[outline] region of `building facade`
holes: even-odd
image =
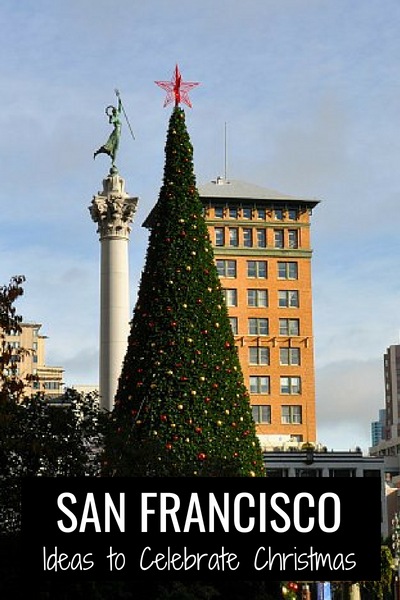
[[[198,188],[214,251],[216,264],[223,288],[237,345],[259,438],[264,449],[269,449],[287,444],[300,445],[305,442],[316,443],[314,356],[312,306],[310,219],[313,209],[319,202],[314,199],[298,198],[243,182],[219,178]]]
[[[383,358],[383,362],[385,393],[385,404],[384,415],[385,419],[380,440],[370,448],[370,454],[374,456],[383,456],[385,459],[385,468],[388,478],[395,476],[400,474],[400,345],[392,345],[387,348]]]
[[[24,322],[20,324],[21,332],[15,330],[11,335],[5,335],[5,342],[11,349],[16,351],[11,357],[12,367],[12,372],[25,383],[23,396],[31,396],[39,392],[43,393],[47,398],[51,398],[59,396],[63,393],[63,368],[58,366],[48,366],[45,362],[45,344],[47,337],[40,334],[41,324]]]
[[[325,447],[305,449],[301,451],[292,450],[288,451],[270,451],[263,454],[265,468],[267,477],[303,477],[345,478],[350,477],[379,478],[381,494],[381,534],[383,538],[387,537],[390,531],[390,520],[388,516],[388,493],[385,481],[385,466],[383,457],[376,457],[364,456],[361,449],[346,452],[340,451],[327,451]]]

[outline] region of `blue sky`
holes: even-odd
[[[88,208],[110,166],[105,154],[93,159],[93,153],[110,134],[104,108],[115,101],[114,88],[119,88],[135,134],[133,141],[124,127],[117,164],[130,194],[140,198],[130,243],[131,297],[133,306],[147,245],[147,233],[140,225],[157,199],[162,177],[165,138],[171,108],[163,108],[164,93],[153,81],[169,79],[177,62],[185,80],[202,82],[191,94],[193,109],[186,108],[188,129],[193,143],[196,178],[200,185],[224,173],[224,128],[227,123],[228,176],[292,194],[320,199],[312,220],[315,357],[317,386],[318,439],[330,448],[341,449],[370,446],[370,424],[384,404],[383,354],[388,345],[400,342],[400,238],[398,220],[400,197],[400,76],[400,5],[397,0],[186,0],[119,0],[117,4],[109,0],[3,0],[0,7],[2,50],[0,58],[0,141],[1,189],[0,280],[4,285],[14,274],[26,275],[25,295],[17,306],[25,319],[43,323],[42,333],[47,334],[47,364],[64,366],[66,384],[95,383],[98,376],[99,242]]]

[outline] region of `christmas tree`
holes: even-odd
[[[185,121],[185,114],[176,101],[170,120],[165,149],[164,177],[158,201],[146,222],[150,230],[148,250],[132,321],[128,345],[112,414],[113,434],[108,444],[107,460],[110,471],[116,474],[208,476],[216,475],[239,476],[263,476],[262,457],[227,310],[197,189],[193,168],[193,151]]]

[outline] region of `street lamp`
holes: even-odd
[[[399,588],[400,576],[400,521],[399,514],[395,513],[394,517],[391,522],[392,526],[392,547],[394,555],[394,564],[397,571],[395,578],[396,600],[400,600]]]

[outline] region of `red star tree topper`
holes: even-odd
[[[188,107],[192,107],[192,105],[188,93],[194,87],[200,84],[197,82],[186,82],[182,81],[182,77],[177,64],[171,81],[155,81],[156,84],[168,93],[164,102],[164,107],[175,100],[175,106],[178,106],[181,102],[186,104]]]

